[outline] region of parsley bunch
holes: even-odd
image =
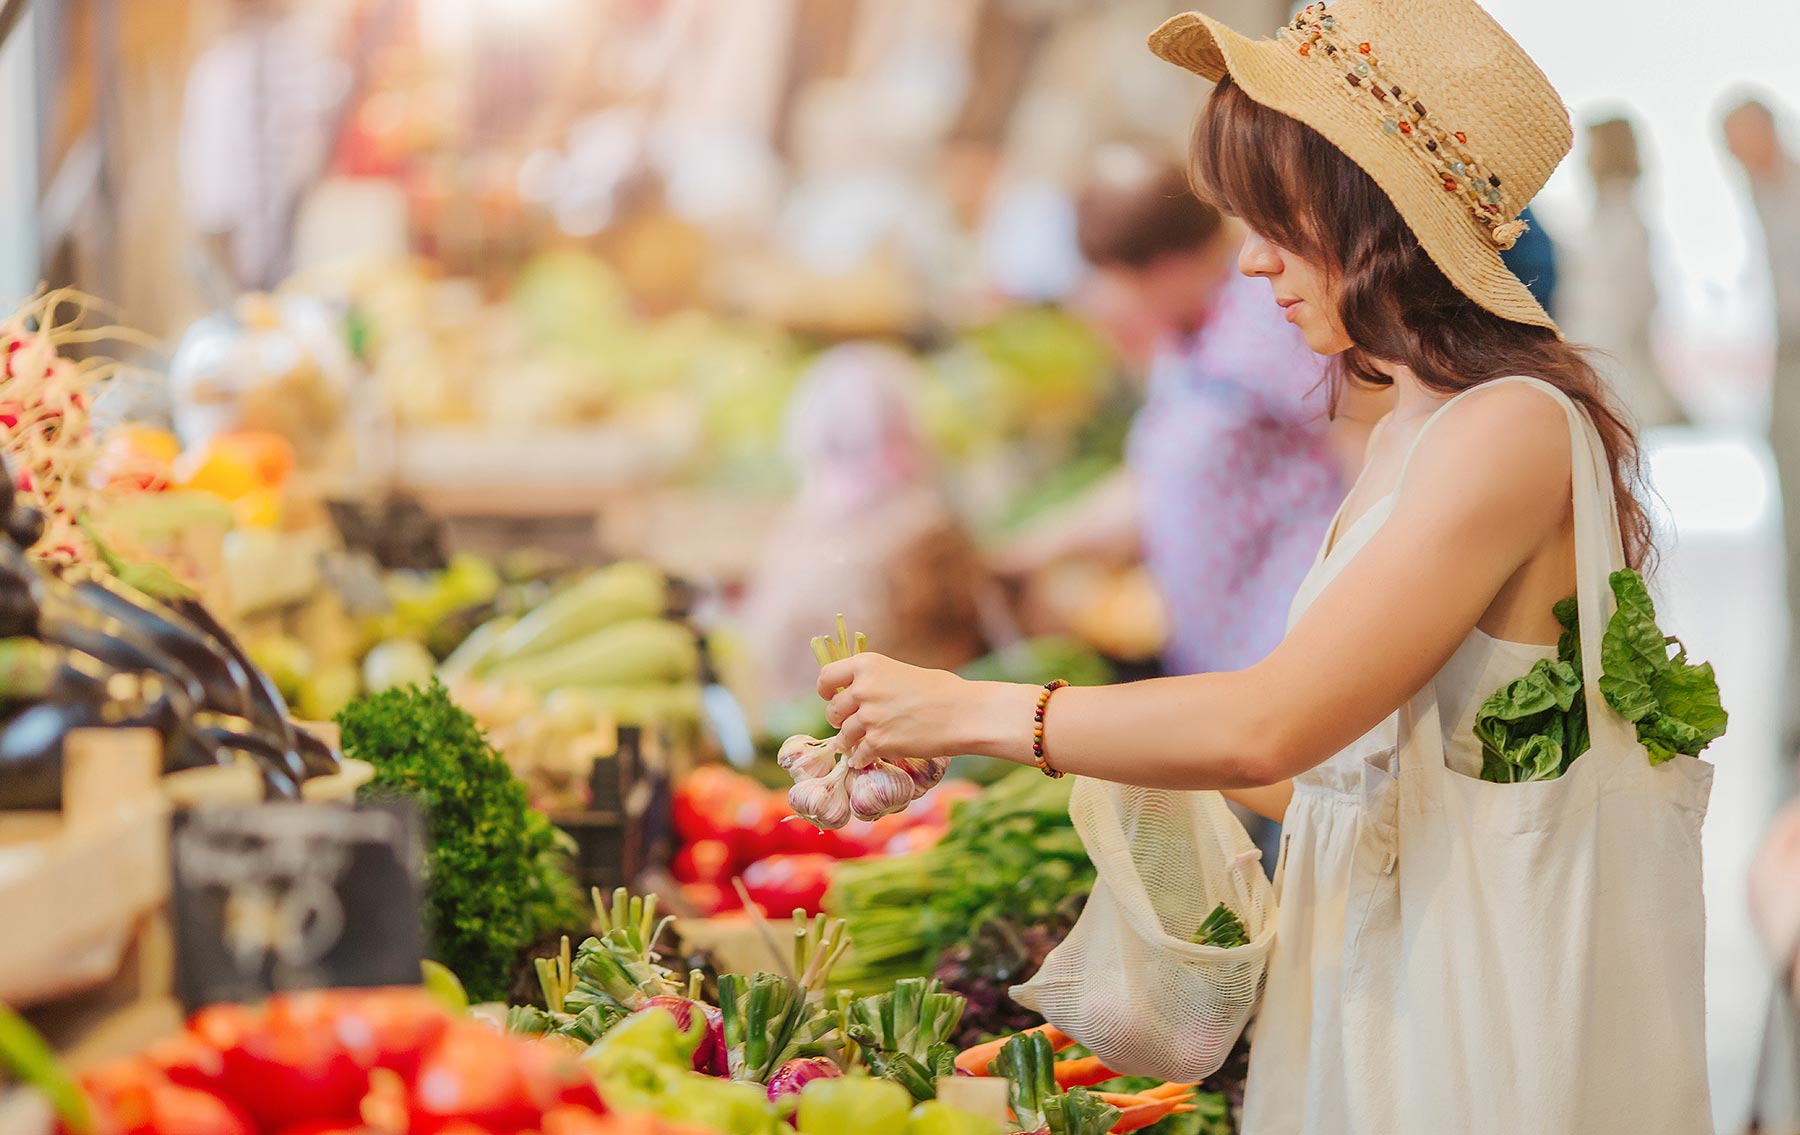
[[[431,843],[425,862],[426,920],[431,956],[458,974],[474,1000],[503,1000],[511,984],[511,970],[519,950],[546,935],[585,923],[577,887],[565,869],[565,841],[542,814],[527,806],[525,790],[467,712],[455,704],[435,679],[429,686],[387,690],[352,703],[338,715],[344,755],[368,761],[376,769],[374,780],[359,793],[363,798],[406,797],[417,801],[425,815]]]

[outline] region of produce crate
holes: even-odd
[[[17,931],[0,935],[0,1001],[26,1007],[97,985],[115,974],[137,929],[168,897],[167,831],[170,802],[159,788],[160,754],[154,733],[118,730],[73,731],[65,740],[62,812],[0,812],[0,925]]]

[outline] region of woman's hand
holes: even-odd
[[[882,758],[937,758],[970,753],[1029,763],[1032,716],[1037,692],[1036,687],[965,680],[947,672],[914,667],[874,653],[862,653],[824,667],[818,685],[820,696],[829,701],[827,719],[839,732],[844,749]]]

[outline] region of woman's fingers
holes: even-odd
[[[818,694],[821,698],[830,701],[841,690],[848,688],[853,682],[857,659],[853,657],[833,662],[821,669],[817,690]]]
[[[853,714],[844,720],[839,728],[838,741],[839,749],[847,754],[855,752],[864,741],[866,734],[864,725],[857,715]]]
[[[856,712],[859,702],[858,696],[852,688],[843,688],[831,697],[827,709],[827,719],[833,728],[842,728],[844,722]]]

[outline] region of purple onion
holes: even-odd
[[[823,1057],[795,1058],[781,1066],[767,1081],[767,1095],[772,1104],[787,1096],[798,1096],[808,1082],[818,1079],[839,1077],[843,1075],[842,1071],[834,1061]]]
[[[692,1028],[693,1016],[697,1010],[706,1022],[706,1031],[692,1057],[694,1070],[711,1076],[725,1076],[728,1071],[727,1051],[725,1042],[722,1014],[716,1007],[675,995],[660,995],[650,999],[637,1012],[641,1013],[655,1009],[661,1009],[673,1015],[680,1029],[685,1033]]]

